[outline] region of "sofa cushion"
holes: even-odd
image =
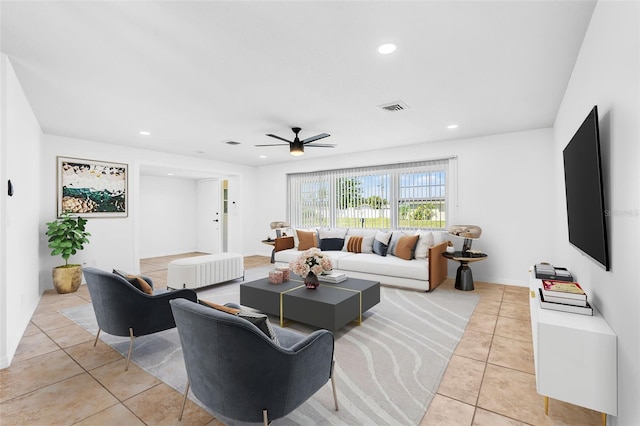
[[[344,239],[348,231],[348,229],[344,228],[337,228],[333,229],[327,228],[321,228],[318,230],[318,234],[320,239],[327,238],[340,238]]]
[[[341,250],[344,245],[344,238],[324,238],[320,240],[319,247],[321,251],[330,251]]]
[[[416,246],[414,255],[416,259],[426,259],[428,256],[428,249],[434,245],[434,239],[433,232],[429,231],[417,231],[415,235],[419,235],[418,242]]]
[[[393,232],[391,236],[391,241],[389,241],[389,249],[386,254],[391,254],[395,256],[396,256],[396,246],[401,237],[414,235],[413,234],[413,232],[403,231],[393,231]]]
[[[197,303],[245,319],[253,324],[275,343],[279,345],[278,339],[268,319],[267,315],[230,307],[199,299]]]
[[[415,248],[419,238],[419,235],[415,235],[411,236],[404,236],[400,237],[395,246],[395,256],[396,256],[405,260],[410,260],[414,258]]]
[[[374,236],[369,236],[365,237],[363,236],[347,235],[342,250],[355,253],[373,253],[373,246]]]
[[[428,280],[428,260],[421,259],[406,260],[393,256],[387,256],[383,261],[377,254],[368,254],[360,253],[338,259],[338,269],[345,272],[349,276],[348,271],[365,272],[371,274],[420,280]],[[393,285],[393,280],[389,280],[388,283]]]
[[[289,264],[291,262],[296,260],[302,253],[296,248],[292,248],[294,249],[283,250],[275,253],[274,260],[277,262]],[[342,257],[347,256],[354,255],[353,253],[340,251],[323,251],[323,253],[327,255],[331,258],[334,269],[338,269],[337,266],[336,261]]]
[[[320,229],[318,232],[319,240],[319,247],[322,251],[337,250],[341,250],[344,244],[345,237],[347,229],[333,230]]]
[[[390,239],[391,239],[392,234],[391,232],[385,233],[386,232],[377,231],[373,243],[373,252],[378,255],[382,256],[386,256]]]
[[[297,235],[299,243],[298,244],[298,251],[304,251],[310,248],[314,247],[318,247],[317,240],[317,231],[310,231],[296,230]]]
[[[125,279],[131,284],[139,290],[149,295],[153,295],[153,289],[149,283],[145,279],[140,276],[133,275],[113,268],[113,273],[120,276]]]
[[[346,235],[349,236],[354,236],[371,237],[375,238],[375,236],[378,231],[377,229],[363,228],[349,228]]]

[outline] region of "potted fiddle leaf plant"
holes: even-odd
[[[80,217],[71,216],[67,211],[57,219],[47,224],[48,247],[52,249],[51,254],[53,256],[61,255],[64,260],[65,264],[53,268],[53,283],[55,288],[58,293],[69,293],[77,291],[82,281],[82,266],[79,264],[69,264],[69,258],[84,248],[84,244],[89,242],[88,237],[92,235],[85,230],[87,219]]]

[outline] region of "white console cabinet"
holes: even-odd
[[[537,391],[541,395],[545,397],[545,413],[548,413],[548,397],[601,412],[603,424],[606,424],[606,414],[617,415],[617,337],[597,309],[593,306],[593,316],[544,309],[540,307],[538,289],[541,285],[541,280],[536,279],[532,268],[530,268],[530,306]]]

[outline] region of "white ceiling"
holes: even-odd
[[[552,126],[596,1],[555,1],[353,1],[349,2],[309,1],[236,1],[80,2],[22,1],[1,3],[1,51],[8,55],[44,133],[257,166],[442,140],[480,136]],[[337,148],[307,148],[303,157],[290,157],[287,146],[259,148],[253,145],[278,142],[264,135],[270,132],[292,140],[292,126],[302,127],[301,139],[326,131],[332,136],[319,142],[337,144]],[[401,100],[410,108],[401,112],[384,112],[378,105]],[[383,57],[376,48],[386,41],[398,45],[395,53]],[[223,143],[230,140],[242,142],[234,147]],[[140,129],[151,132],[151,136],[140,136]],[[452,123],[460,124],[454,131],[446,128]]]

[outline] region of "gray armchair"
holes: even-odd
[[[102,330],[109,334],[117,336],[130,337],[130,342],[125,370],[128,370],[135,337],[146,335],[173,328],[175,324],[169,301],[178,298],[183,298],[193,301],[197,301],[197,294],[192,290],[184,289],[149,295],[141,291],[121,276],[95,268],[89,267],[82,269],[87,283],[99,329],[94,342],[94,347]],[[152,281],[147,278],[145,280],[153,287]]]
[[[331,380],[336,411],[338,406],[333,370],[334,336],[329,330],[318,330],[307,336],[274,327],[280,345],[275,343],[253,324],[245,319],[182,299],[170,301],[181,342],[188,378],[182,409],[183,411],[190,386],[194,395],[211,411],[224,418],[246,422],[268,422],[285,416],[293,411]]]

